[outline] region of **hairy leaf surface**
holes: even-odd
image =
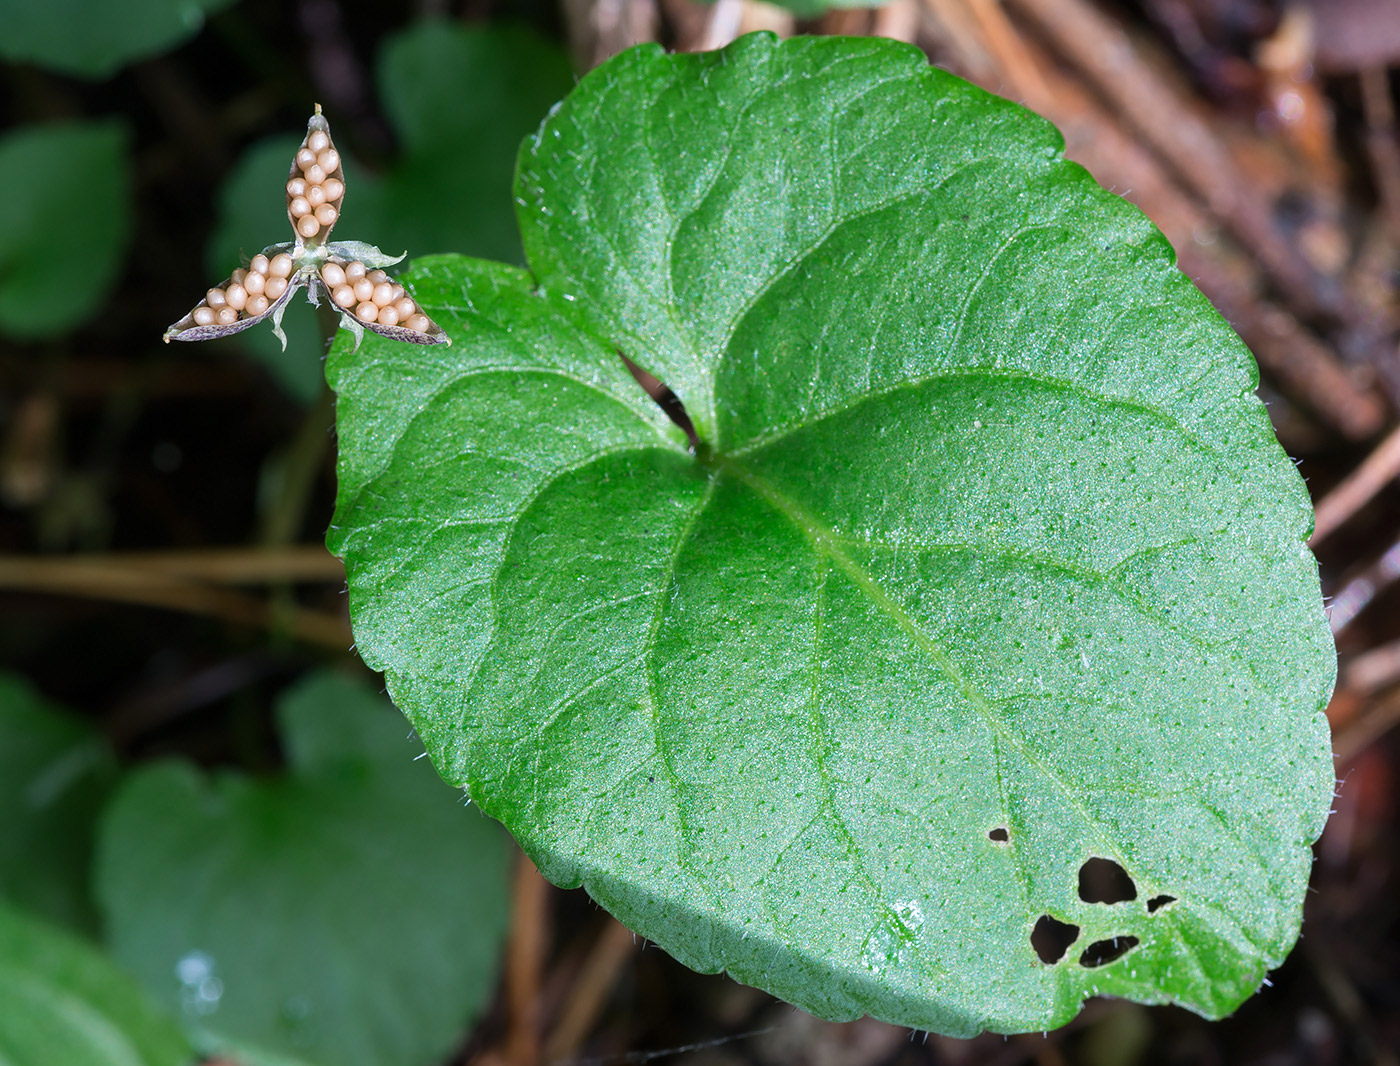
[[[1249,994],[1295,942],[1311,855],[1333,787],[1323,708],[1335,667],[1306,536],[1312,519],[1301,481],[1271,435],[1249,352],[1182,274],[1157,229],[1060,155],[1061,140],[1043,120],[926,65],[918,51],[886,41],[754,37],[707,56],[635,48],[589,74],[522,148],[516,186],[529,271],[447,256],[418,262],[411,279],[453,346],[429,352],[373,341],[332,350],[327,373],[339,396],[340,499],[329,543],[346,561],[358,648],[420,731],[439,770],[505,823],[552,881],[583,886],[627,924],[697,969],[729,973],[831,1019],[863,1014],[956,1035],[1061,1025],[1096,991],[1223,1015]],[[675,390],[700,436],[698,455],[621,365],[618,350]]]

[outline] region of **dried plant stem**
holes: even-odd
[[[211,617],[238,624],[283,630],[298,640],[343,651],[351,645],[350,629],[343,618],[292,606],[275,606],[258,597],[226,589],[214,584],[261,583],[273,580],[334,580],[339,563],[321,549],[318,557],[303,548],[287,553],[234,552],[212,553],[153,553],[148,555],[47,558],[0,556],[0,590],[46,593],[163,608]]]
[[[1355,470],[1317,504],[1315,527],[1311,542],[1314,547],[1345,523],[1400,474],[1400,427],[1396,427]]]
[[[1331,599],[1328,609],[1330,627],[1334,635],[1343,631],[1381,592],[1400,579],[1400,541],[1396,541],[1360,572],[1345,584],[1341,590]]]
[[[1400,641],[1395,641],[1372,649],[1356,656],[1347,662],[1342,671],[1342,686],[1357,694],[1370,694],[1400,681]],[[1376,711],[1374,705],[1368,713]],[[1395,702],[1400,703],[1400,695]]]
[[[321,545],[311,544],[272,549],[234,548],[47,557],[23,556],[0,556],[0,588],[42,590],[49,581],[71,587],[74,575],[104,571],[129,573],[144,577],[157,576],[232,585],[283,582],[302,583],[344,581],[344,565]]]
[[[1010,23],[999,0],[961,0],[979,28],[986,46],[1007,80],[1028,107],[1042,113],[1055,110],[1058,96],[1047,83],[1042,69],[1043,65],[1033,54],[1027,43]]]
[[[916,40],[920,16],[917,0],[889,0],[891,1],[875,9],[872,30],[873,35],[899,40],[911,43]]]
[[[1373,67],[1360,72],[1361,101],[1366,123],[1366,144],[1383,214],[1394,240],[1400,241],[1400,144],[1397,140],[1396,116],[1389,83],[1389,73],[1385,68]]]
[[[1082,85],[1060,73],[1031,39],[1026,39],[991,0],[938,0],[938,10],[960,53],[988,56],[995,69],[991,77],[1009,86],[1060,127],[1066,138],[1066,154],[1086,166],[1105,187],[1123,190],[1160,227],[1177,250],[1180,265],[1240,333],[1266,371],[1288,391],[1306,402],[1323,420],[1352,440],[1365,440],[1382,429],[1387,409],[1379,397],[1356,386],[1328,348],[1285,311],[1257,298],[1253,264],[1239,262],[1222,266],[1223,249],[1204,250],[1196,235],[1211,228],[1209,216],[1167,175],[1158,159],[1127,134]]]
[[[545,1059],[550,1063],[573,1058],[595,1025],[622,971],[637,949],[634,934],[618,922],[610,919],[596,940],[575,979],[546,1046]]]
[[[1124,31],[1084,0],[1016,0],[1015,9],[1038,26],[1064,58],[1085,76],[1164,161],[1253,254],[1276,285],[1301,312],[1347,319],[1350,302],[1335,283],[1316,274],[1275,228],[1266,205],[1248,183],[1211,127],[1197,115],[1192,102],[1183,98],[1140,61]]]
[[[544,966],[550,940],[548,884],[523,852],[518,856],[513,886],[513,903],[504,974],[507,1026],[503,1048],[504,1061],[510,1066],[535,1066],[540,1062],[541,1012],[541,993]]]

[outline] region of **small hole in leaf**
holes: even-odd
[[[989,831],[988,835],[989,839],[995,842],[1002,843],[1009,841],[1009,833],[1006,827],[995,827]]]
[[[1154,913],[1168,904],[1175,902],[1176,898],[1170,895],[1163,894],[1155,897],[1148,901],[1147,906],[1148,913]]]
[[[1130,935],[1092,942],[1080,956],[1079,965],[1088,968],[1103,966],[1120,958],[1139,944],[1139,938]]]
[[[1047,914],[1038,919],[1031,934],[1031,944],[1042,962],[1051,965],[1061,960],[1069,949],[1078,938],[1080,930],[1078,926],[1060,921]]]
[[[1132,900],[1137,897],[1136,886],[1122,866],[1112,860],[1095,857],[1086,861],[1079,870],[1079,896],[1084,902],[1110,904]]]

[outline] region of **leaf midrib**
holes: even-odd
[[[1113,857],[1138,881],[1119,842],[1079,799],[1065,781],[1049,766],[1000,718],[991,702],[963,673],[941,645],[918,624],[866,569],[846,554],[835,531],[801,505],[733,456],[719,462],[719,474],[731,476],[748,488],[795,527],[819,555],[824,556],[860,589],[862,593],[926,654],[980,716],[991,731],[1016,749],[1022,757],[1056,787],[1075,811],[1113,853]]]

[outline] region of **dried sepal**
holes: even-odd
[[[372,269],[383,268],[397,264],[406,258],[407,252],[394,256],[388,255],[375,246],[362,241],[335,241],[325,245],[327,259],[346,262],[359,260]]]
[[[308,125],[307,134],[293,158],[286,187],[287,215],[295,233],[309,250],[325,243],[341,212],[345,193],[345,180],[342,162],[331,138],[328,124],[318,103]]]

